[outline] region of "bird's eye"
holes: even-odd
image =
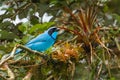
[[[53,32],[57,31],[57,28],[51,28],[48,32],[49,35],[52,35]]]

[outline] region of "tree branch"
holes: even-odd
[[[44,58],[47,57],[46,55],[36,51],[31,50],[31,49],[19,44],[17,44],[13,49],[10,55],[10,57],[9,55],[6,59],[6,57],[2,59],[1,59],[0,63],[0,67],[6,62],[14,57],[15,53],[17,48],[20,48],[34,54],[39,55],[39,56]]]

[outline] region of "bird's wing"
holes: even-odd
[[[27,43],[26,45],[28,45],[32,43],[43,42],[45,42],[49,39],[46,39],[50,37],[46,34],[44,33],[39,35],[35,38],[34,38]]]
[[[43,43],[48,41],[44,38],[44,36],[43,35],[39,35],[35,38],[34,38],[31,40],[26,44],[25,45],[25,46],[30,48],[31,47],[35,45],[33,44],[37,44],[42,42]],[[17,49],[16,52],[17,55],[19,53],[23,50],[21,49]]]

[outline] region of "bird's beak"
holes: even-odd
[[[56,31],[60,31],[60,28],[57,28]]]
[[[63,33],[65,31],[63,29],[57,28],[58,34],[59,35]]]

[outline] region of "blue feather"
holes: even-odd
[[[57,28],[53,27],[51,28],[50,28],[46,31],[43,33],[39,35],[35,38],[31,40],[26,44],[24,45],[27,47],[33,50],[35,50],[41,52],[45,51],[46,50],[54,44],[56,40],[58,33],[58,32]],[[17,55],[19,53],[23,50],[21,49],[17,49],[16,52]]]

